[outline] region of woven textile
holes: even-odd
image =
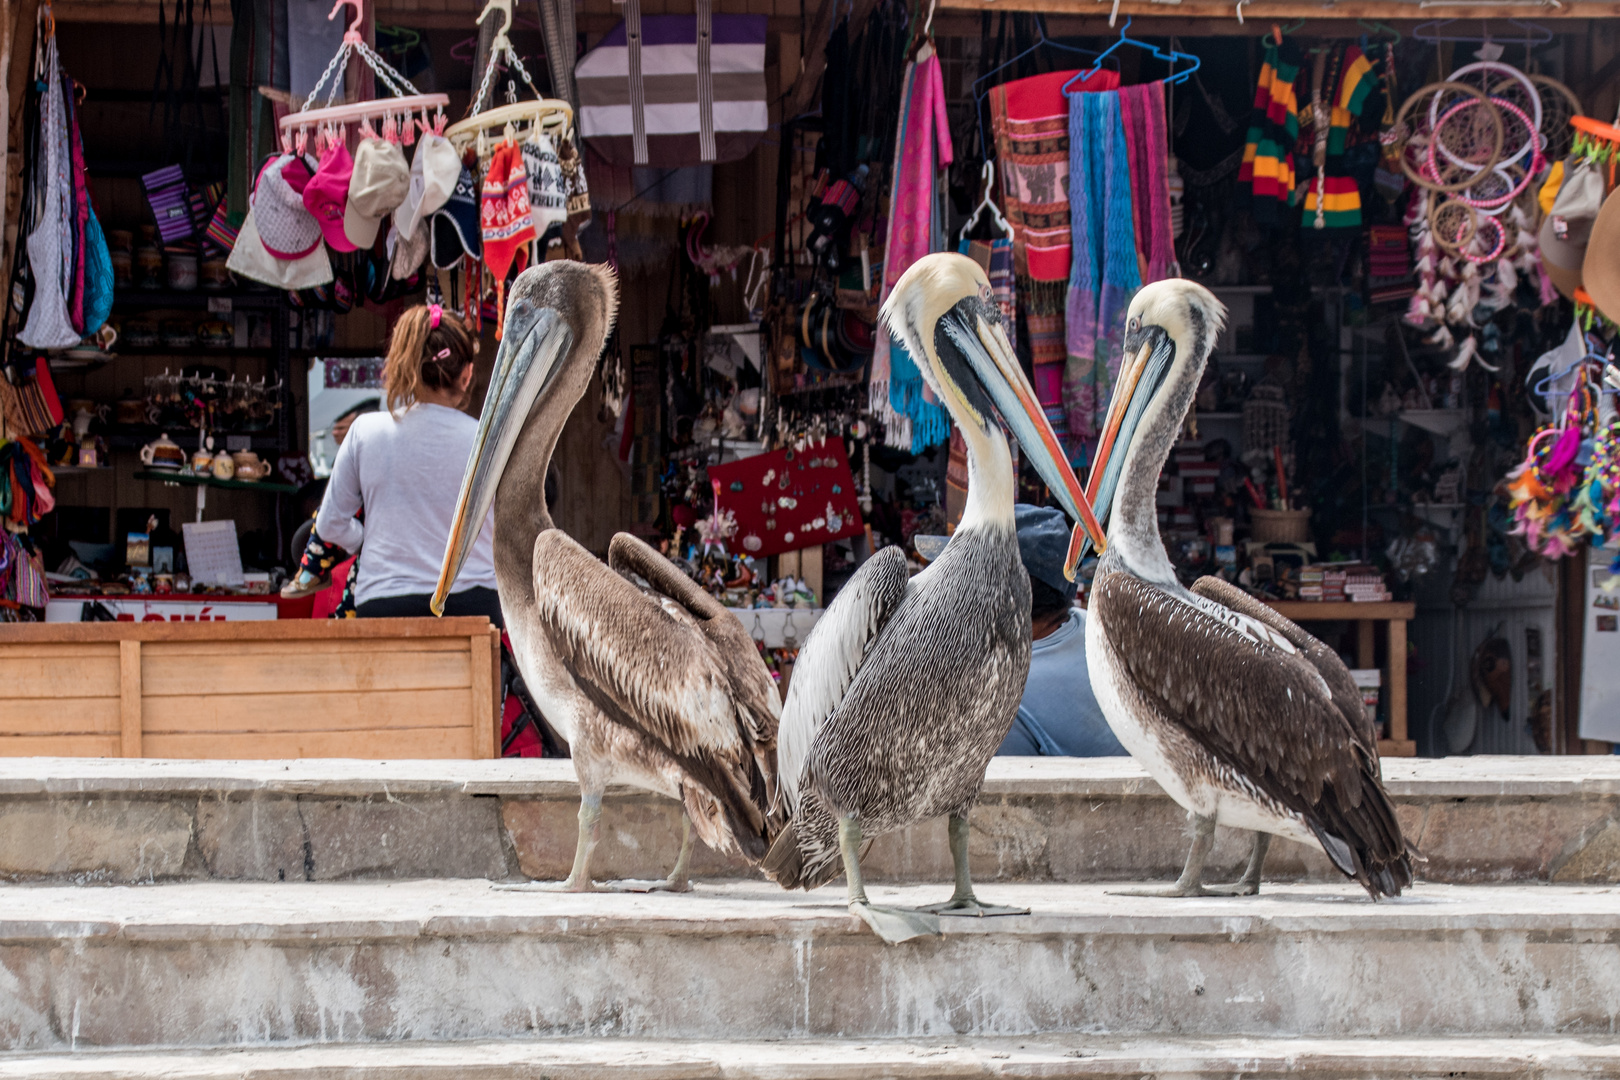
[[[1130,164],[1118,93],[1078,95],[1071,100],[1070,185],[1073,255],[1066,312],[1068,361],[1064,379],[1064,403],[1067,414],[1071,456],[1079,449],[1077,442],[1096,437],[1120,361],[1124,318],[1129,301],[1142,284],[1137,258]]]
[[[67,301],[70,291],[74,244],[71,161],[65,101],[59,72],[56,41],[52,37],[47,46],[45,69],[49,76],[41,99],[39,140],[43,151],[35,165],[34,191],[43,192],[37,224],[25,243],[36,288],[19,340],[33,348],[69,348],[81,339],[71,320]]]
[[[1061,87],[1078,73],[1066,70],[994,86],[990,93],[994,142],[1001,175],[1002,210],[1013,231],[1012,253],[1021,315],[1029,341],[1036,392],[1059,438],[1067,435],[1067,420],[1061,397],[1066,360],[1064,313],[1072,253],[1068,198],[1069,178],[1069,104]],[[1103,68],[1075,87],[1089,94],[1118,88],[1119,73]]]
[[[1136,245],[1142,282],[1146,284],[1178,275],[1174,246],[1167,167],[1168,144],[1165,117],[1164,82],[1157,81],[1124,88],[1119,91],[1121,114],[1129,156]]]
[[[1356,228],[1362,224],[1361,201],[1357,180],[1347,171],[1344,156],[1348,148],[1351,124],[1362,117],[1371,101],[1380,100],[1381,68],[1378,55],[1383,51],[1375,47],[1373,55],[1364,53],[1354,44],[1346,48],[1340,77],[1331,102],[1323,182],[1324,228]],[[1303,208],[1305,225],[1314,223],[1317,204],[1317,184],[1313,180],[1308,184]]]

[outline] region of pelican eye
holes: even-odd
[[[1141,326],[1141,322],[1140,317],[1131,317],[1127,326],[1127,331],[1134,332],[1140,330]]]

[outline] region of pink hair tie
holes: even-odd
[[[442,306],[438,304],[429,304],[428,308],[430,319],[430,326],[433,328],[438,328],[441,322],[443,311]]]
[[[438,352],[435,357],[435,361],[441,361],[451,356],[451,349],[447,347]]]

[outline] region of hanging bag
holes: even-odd
[[[762,138],[768,125],[764,69],[767,18],[754,15],[712,15],[710,0],[698,0],[696,16],[664,15],[641,17],[639,0],[626,0],[624,21],[580,60],[575,70],[580,135],[610,164],[671,168],[737,160],[747,155]]]

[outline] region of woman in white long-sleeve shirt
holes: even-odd
[[[310,550],[333,547],[360,554],[355,569],[354,609],[359,617],[428,616],[463,475],[477,425],[462,409],[473,379],[474,340],[460,321],[434,304],[407,309],[394,326],[384,372],[387,410],[357,417],[340,447],[315,524]],[[492,558],[492,524],[487,519],[444,612],[448,615],[486,615],[498,626],[502,624]],[[291,588],[304,592],[318,584],[322,567],[308,555]]]

